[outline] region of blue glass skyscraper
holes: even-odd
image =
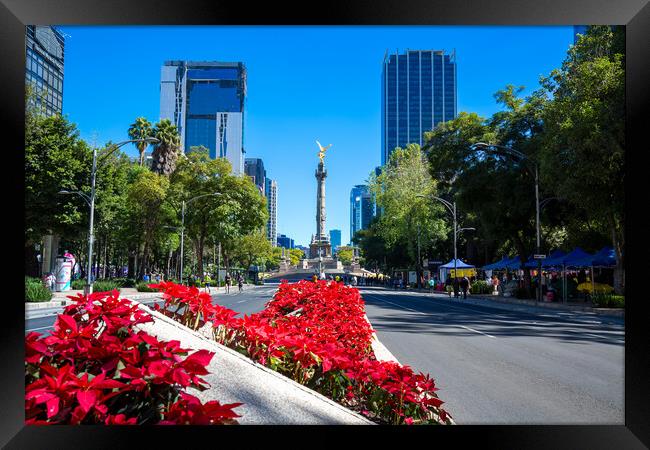
[[[202,146],[208,148],[210,157],[215,158],[220,157],[228,159],[232,165],[233,174],[244,174],[244,149],[243,145],[244,109],[246,90],[246,72],[244,64],[240,62],[216,62],[166,61],[161,69],[161,81],[160,114],[161,119],[170,119],[177,127],[180,133],[182,151],[187,152],[193,147]]]
[[[341,230],[335,229],[329,231],[330,236],[330,240],[332,251],[334,255],[338,249],[341,245]]]
[[[455,51],[450,54],[440,50],[407,50],[403,53],[385,54],[382,70],[382,151],[381,162],[383,166],[388,161],[390,153],[397,147],[404,147],[410,143],[423,144],[423,133],[431,130],[440,123],[454,118],[457,113],[457,92]]]
[[[356,185],[351,189],[350,198],[350,244],[356,232],[362,229],[367,229],[371,221],[375,214],[375,205],[370,191],[368,185]]]

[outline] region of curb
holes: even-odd
[[[25,309],[28,310],[63,307],[68,305],[73,302],[66,297],[59,300],[54,300],[47,302],[25,302]],[[120,294],[120,298],[126,298],[130,300],[136,300],[141,299],[161,297],[161,293],[155,292],[157,293],[146,293],[135,295],[124,295]]]

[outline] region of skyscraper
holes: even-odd
[[[329,231],[330,237],[330,241],[333,255],[334,254],[335,254],[337,250],[341,245],[341,230],[335,229]]]
[[[279,247],[283,247],[287,249],[293,249],[294,247],[294,239],[291,238],[283,234],[280,234],[277,238],[277,243]]]
[[[262,159],[258,158],[245,158],[245,172],[247,176],[251,177],[252,181],[258,188],[264,196],[266,189],[266,172],[264,168],[264,164]]]
[[[49,116],[62,113],[64,66],[64,57],[65,39],[62,33],[53,26],[40,26],[26,25],[26,83],[31,83],[36,95],[33,100],[45,115]]]
[[[455,118],[457,110],[456,59],[454,50],[450,55],[440,50],[407,50],[403,53],[385,54],[382,69],[382,149],[381,162],[383,166],[389,159],[390,153],[397,147],[404,147],[410,143],[423,144],[423,133],[431,130],[440,123]]]
[[[352,188],[350,195],[350,244],[354,236],[357,231],[368,228],[371,221],[375,214],[372,196],[367,185],[357,185]]]
[[[265,178],[265,193],[267,200],[267,206],[269,215],[269,219],[267,223],[267,236],[273,247],[278,246],[277,233],[277,182],[269,178]]]
[[[160,108],[160,119],[170,119],[177,127],[181,137],[181,148],[186,153],[194,146],[203,146],[209,149],[210,158],[224,157],[231,162],[233,173],[239,175],[244,173],[244,151],[243,140],[244,118],[244,107],[246,91],[246,69],[242,62],[216,62],[166,61],[161,69]]]

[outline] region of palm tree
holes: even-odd
[[[138,117],[133,124],[129,127],[128,134],[129,138],[134,140],[139,139],[143,139],[151,136],[152,132],[151,124],[146,118],[142,117]],[[133,144],[138,148],[140,155],[140,166],[144,165],[144,157],[147,146],[148,148],[148,143],[145,141],[141,141]]]
[[[175,169],[180,147],[180,137],[176,126],[172,124],[169,119],[163,119],[154,125],[153,136],[160,141],[154,145],[152,170],[157,173],[167,176],[171,174]]]

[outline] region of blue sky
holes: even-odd
[[[278,181],[278,232],[294,238],[297,244],[307,245],[315,229],[315,169],[318,161],[316,140],[333,145],[327,153],[327,229],[341,229],[343,244],[349,241],[349,193],[354,184],[362,184],[381,159],[380,95],[381,91],[381,65],[385,51],[410,49],[457,50],[458,111],[471,111],[487,117],[498,110],[492,94],[507,84],[524,85],[526,94],[538,87],[539,77],[560,66],[574,37],[571,26],[518,27],[404,26],[308,27],[180,26],[170,27],[134,26],[96,27],[62,26],[66,37],[63,113],[78,126],[82,138],[101,145],[110,140],[116,142],[128,139],[127,128],[137,116],[144,116],[153,122],[159,119],[160,67],[165,60],[208,60],[245,62],[248,73],[244,144],[247,157],[262,157],[268,176]],[[131,156],[138,153],[133,146],[124,147]]]

